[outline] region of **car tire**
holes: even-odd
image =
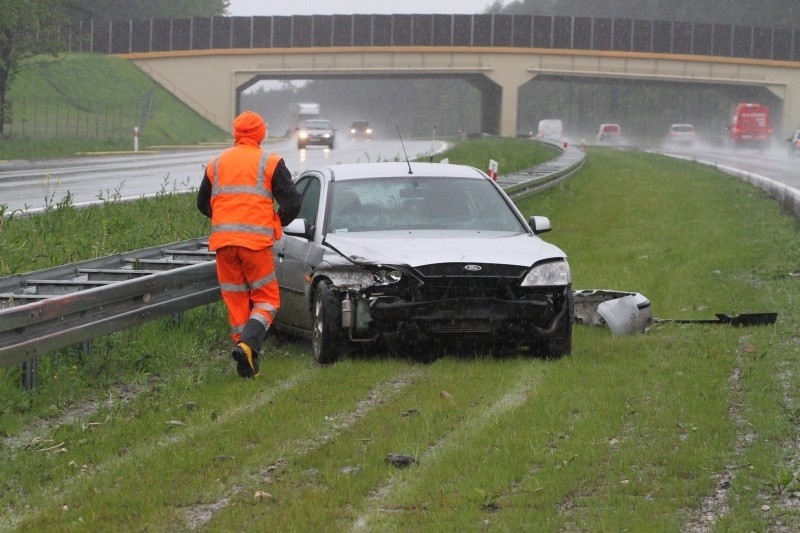
[[[338,358],[342,348],[341,313],[340,302],[331,289],[328,281],[321,281],[316,286],[312,310],[312,349],[316,362],[323,365],[335,362]]]
[[[298,143],[297,146],[298,149],[305,149],[306,147],[306,145],[302,143]]]
[[[334,143],[332,140],[328,145],[329,149],[331,149],[331,151],[334,147]]]

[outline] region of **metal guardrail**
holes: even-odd
[[[0,367],[23,363],[23,383],[28,389],[36,386],[36,359],[57,350],[82,344],[102,336],[217,301],[220,297],[214,253],[207,250],[207,238],[189,240],[61,266],[24,274],[0,278]],[[554,145],[563,153],[553,160],[524,172],[500,176],[497,181],[512,197],[517,198],[553,184],[577,170],[585,160],[582,150]]]
[[[220,297],[213,252],[207,251],[207,239],[194,239],[0,279],[0,367],[22,362],[25,370],[22,382],[29,387],[35,386],[36,359],[53,351],[86,342],[99,337],[162,317],[179,314],[189,309],[216,301]]]
[[[575,146],[546,141],[538,141],[556,148],[561,151],[561,155],[551,161],[523,171],[505,175],[498,177],[498,183],[512,199],[516,199],[552,186],[556,184],[573,173],[581,167],[585,159],[584,151]]]

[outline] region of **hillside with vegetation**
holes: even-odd
[[[68,54],[57,57],[40,57],[26,63],[17,76],[9,91],[10,112],[7,119],[6,136],[0,143],[0,159],[54,157],[89,151],[133,150],[134,126],[139,128],[140,148],[168,145],[188,145],[229,139],[228,134],[196,113],[128,61],[115,57],[84,54]]]

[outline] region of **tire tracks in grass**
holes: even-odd
[[[45,442],[53,442],[45,436],[58,426],[67,425],[85,420],[96,414],[103,407],[112,407],[115,403],[126,404],[147,389],[148,385],[138,387],[123,383],[113,388],[117,395],[109,392],[105,401],[90,399],[78,402],[63,412],[57,417],[53,418],[35,420],[22,429],[18,434],[0,438],[0,443],[7,447],[13,452],[23,449],[35,449]]]
[[[681,529],[681,533],[706,533],[712,530],[717,522],[731,510],[728,501],[731,486],[736,474],[737,465],[727,465],[723,470],[712,475],[716,482],[714,491],[702,498],[699,506],[690,516]],[[753,432],[747,430],[748,423],[743,414],[743,406],[745,402],[745,396],[740,382],[744,360],[741,349],[737,355],[736,364],[729,377],[731,388],[728,410],[730,418],[736,429],[732,455],[736,458],[743,458],[748,447],[756,437]]]
[[[449,453],[457,453],[458,448],[469,442],[472,437],[505,414],[525,404],[531,392],[542,379],[542,374],[539,367],[529,366],[528,372],[521,374],[512,388],[477,416],[466,419],[464,423],[445,434],[421,455],[420,464],[426,465],[435,462],[439,456]],[[390,501],[392,497],[397,496],[404,490],[411,490],[416,477],[412,475],[408,478],[393,476],[375,490],[367,503],[366,510],[352,522],[350,529],[353,533],[373,529],[372,523],[379,519],[382,513],[392,512]]]
[[[112,457],[91,469],[91,476],[111,472],[128,464],[141,461],[149,455],[152,450],[180,444],[195,439],[207,431],[210,424],[218,425],[263,408],[281,395],[299,386],[317,373],[318,369],[308,368],[281,381],[249,402],[243,402],[219,415],[211,422],[186,428],[181,433],[161,438],[135,446],[125,454]],[[0,529],[15,527],[27,519],[34,522],[42,507],[73,500],[69,495],[73,489],[80,489],[86,473],[82,468],[74,475],[63,480],[59,487],[51,487],[32,497],[37,503],[36,509],[31,509],[26,513],[15,516],[0,517]]]
[[[320,448],[333,440],[340,434],[348,429],[378,406],[400,393],[421,373],[420,367],[416,366],[405,370],[398,375],[377,384],[357,403],[354,409],[340,412],[326,417],[325,426],[317,433],[308,437],[288,442],[283,446],[284,450],[282,457],[272,464],[264,467],[260,472],[271,472],[287,461],[286,456],[300,457]],[[195,506],[186,511],[186,526],[193,530],[208,524],[216,514],[225,509],[248,484],[256,484],[256,474],[251,474],[214,502]]]
[[[712,531],[716,525],[730,510],[730,490],[740,464],[726,465],[724,470],[713,475],[716,480],[715,491],[703,498],[698,509],[690,517],[681,529],[682,533],[706,533]],[[729,407],[730,417],[736,428],[736,437],[733,448],[733,458],[744,459],[749,446],[758,438],[743,414],[745,395],[740,382],[745,362],[745,354],[753,350],[751,344],[743,343],[740,347],[735,368],[729,377],[732,389]],[[789,365],[777,376],[778,382],[783,391],[783,402],[787,409],[798,413],[796,391],[791,382],[796,379],[795,370]],[[772,505],[782,510],[784,514],[794,512],[800,509],[800,498],[788,491],[780,491],[775,495],[762,491],[761,495],[765,501],[770,501]],[[787,459],[786,467],[797,475],[797,467],[800,462],[800,436],[796,432],[794,438],[785,444]],[[788,525],[780,513],[774,513],[770,524],[774,532],[785,532],[796,531],[796,525]],[[768,504],[763,510],[771,509]]]

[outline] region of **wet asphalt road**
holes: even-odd
[[[183,192],[198,189],[204,172],[204,165],[225,147],[221,147],[184,150],[167,150],[116,155],[94,155],[65,159],[32,161],[14,160],[0,162],[0,204],[4,204],[6,216],[13,212],[34,213],[57,204],[69,196],[73,205],[79,206],[105,201],[145,197],[167,192]],[[264,146],[268,150],[280,153],[292,173],[298,173],[310,167],[328,164],[391,160],[404,158],[402,146],[398,139],[353,140],[345,138],[338,138],[333,151],[322,147],[311,147],[299,151],[294,140],[286,140]],[[403,140],[409,157],[421,156],[446,147],[445,143],[439,141]]]

